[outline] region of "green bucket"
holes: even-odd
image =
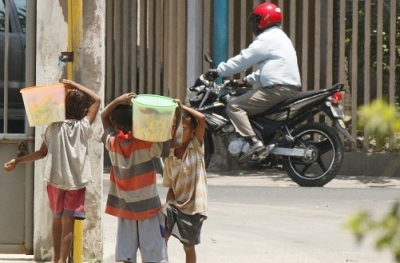
[[[139,94],[136,98],[132,98],[132,114],[133,118],[132,127],[133,136],[141,140],[155,142],[161,142],[168,141],[171,137],[171,133],[175,111],[177,104],[171,98],[158,95],[148,94]]]

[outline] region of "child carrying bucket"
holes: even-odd
[[[164,239],[164,222],[162,212],[162,205],[156,187],[156,173],[152,161],[155,157],[167,157],[171,147],[179,147],[182,135],[181,116],[181,103],[177,101],[178,105],[176,112],[178,123],[177,131],[173,134],[172,139],[162,142],[153,142],[135,138],[135,133],[132,133],[132,99],[137,98],[135,93],[127,93],[118,97],[105,107],[101,115],[104,131],[102,140],[109,154],[112,165],[110,173],[110,183],[105,212],[118,218],[117,242],[115,256],[115,261],[136,262],[137,250],[140,249],[142,262],[168,262],[166,246]],[[171,137],[170,130],[166,130],[167,138]],[[135,120],[141,116],[134,115]],[[144,112],[136,114],[145,114],[149,112]]]
[[[86,185],[91,181],[91,171],[88,152],[88,139],[91,137],[92,131],[91,125],[96,117],[100,104],[100,99],[94,92],[83,86],[70,80],[63,80],[66,89],[71,89],[65,99],[66,120],[52,123],[46,128],[43,141],[40,149],[28,155],[19,158],[13,159],[4,165],[5,171],[12,171],[20,163],[32,162],[46,157],[44,173],[44,180],[47,181],[47,190],[50,206],[53,213],[52,232],[54,253],[52,262],[65,263],[69,254],[73,238],[73,231],[75,219],[85,219],[85,213],[84,206]]]
[[[182,145],[175,149],[171,149],[169,157],[165,159],[164,167],[163,186],[169,188],[166,198],[166,203],[164,206],[164,213],[166,216],[166,243],[171,235],[175,236],[183,245],[186,256],[186,262],[196,262],[196,255],[195,246],[200,243],[200,236],[203,223],[207,216],[207,178],[204,159],[204,150],[203,139],[205,131],[205,116],[201,113],[189,107],[182,106],[183,110],[182,117],[182,124],[183,130]]]

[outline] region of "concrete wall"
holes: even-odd
[[[67,51],[68,27],[68,1],[41,0],[37,4],[37,42],[36,81],[38,85],[58,82],[62,72],[58,65],[58,57],[62,51]],[[83,18],[82,63],[81,75],[82,79],[81,84],[93,90],[103,99],[104,85],[105,48],[104,44],[105,20],[105,1],[83,1]],[[102,259],[101,199],[102,193],[103,147],[101,142],[102,128],[99,116],[93,124],[94,133],[89,145],[93,182],[87,187],[86,198],[86,219],[83,224],[84,228],[84,260],[95,259]],[[44,161],[37,161],[35,165],[34,174],[35,178],[34,205],[34,254],[35,260],[52,260],[52,247],[51,230],[52,218],[47,199],[46,186],[42,179]],[[36,127],[35,132],[35,149],[39,148],[42,141],[42,135],[45,127]]]
[[[342,175],[358,175],[377,176],[396,177],[400,176],[400,154],[386,153],[382,152],[382,153],[356,152],[345,152],[343,164],[339,174]]]

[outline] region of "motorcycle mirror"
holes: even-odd
[[[209,53],[207,51],[204,55],[204,57],[205,61],[209,62],[212,69],[214,67],[212,58],[211,57]]]

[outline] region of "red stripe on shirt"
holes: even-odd
[[[152,142],[141,141],[139,140],[134,143],[130,143],[125,146],[124,147],[123,142],[119,143],[115,143],[115,138],[110,138],[109,152],[110,151],[120,155],[124,156],[124,158],[128,158],[130,157],[125,154],[130,154],[135,152],[136,151],[144,149],[150,150],[152,146]]]
[[[144,188],[152,185],[156,183],[156,180],[155,171],[153,170],[149,172],[144,174],[135,176],[128,179],[122,180],[115,177],[112,170],[111,173],[110,180],[116,183],[118,187],[121,191],[132,191]]]
[[[142,212],[138,213],[134,213],[130,211],[122,210],[114,207],[108,206],[106,206],[105,212],[108,214],[121,218],[133,220],[145,220],[153,217],[157,214],[162,210],[162,207],[160,207]]]

